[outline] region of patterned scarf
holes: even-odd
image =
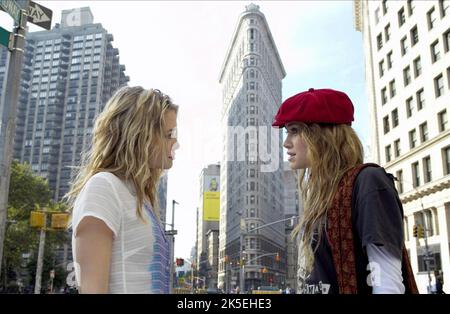
[[[342,178],[334,197],[332,205],[329,209],[327,215],[327,227],[328,239],[331,249],[336,272],[339,289],[339,294],[354,294],[358,293],[356,271],[354,243],[351,214],[352,210],[351,206],[352,200],[352,194],[355,180],[360,171],[368,166],[379,167],[379,165],[369,163],[356,166],[348,171]],[[403,244],[402,255],[402,274],[406,294],[417,294],[418,291],[405,246]]]

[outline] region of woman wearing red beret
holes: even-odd
[[[289,98],[281,105],[273,123],[273,127],[286,127],[287,137],[283,145],[287,149],[291,169],[298,171],[298,181],[299,193],[303,198],[304,211],[299,224],[293,233],[299,235],[298,292],[310,294],[324,293],[329,294],[342,294],[417,293],[417,288],[404,244],[403,231],[403,209],[393,182],[393,176],[386,173],[384,169],[375,164],[363,164],[363,147],[357,135],[351,126],[354,110],[352,102],[345,93],[330,89],[310,89]]]

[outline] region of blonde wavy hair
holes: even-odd
[[[77,197],[90,178],[100,172],[109,172],[121,179],[132,183],[135,189],[137,202],[136,212],[138,217],[144,221],[142,209],[145,200],[149,201],[156,215],[160,217],[159,205],[156,193],[159,180],[164,169],[150,168],[149,161],[167,149],[166,136],[164,132],[166,124],[165,113],[170,110],[178,111],[178,106],[174,105],[168,96],[155,89],[147,90],[137,85],[137,87],[124,87],[120,89],[110,98],[101,114],[96,118],[94,126],[91,149],[83,155],[82,163],[68,193],[64,196],[71,209]]]
[[[337,125],[309,124],[299,123],[299,132],[308,147],[307,156],[309,163],[309,169],[298,170],[298,188],[304,204],[304,211],[299,223],[293,231],[293,238],[300,233],[300,248],[306,272],[310,274],[314,261],[314,254],[320,243],[326,220],[327,210],[332,204],[333,199],[342,176],[351,168],[363,162],[363,147],[360,140],[354,130],[348,125],[343,124]],[[312,247],[313,239],[316,231],[318,235],[316,245]]]

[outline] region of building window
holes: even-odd
[[[405,87],[409,85],[411,82],[411,75],[410,66],[407,66],[403,71],[404,85]]]
[[[378,7],[375,11],[375,21],[377,25],[379,23],[380,13],[380,8]]]
[[[411,29],[410,33],[411,39],[411,47],[418,43],[419,39],[418,31],[417,26],[415,26]]]
[[[377,37],[377,47],[379,51],[383,46],[382,34],[380,33]]]
[[[436,14],[434,6],[433,7],[431,10],[429,10],[427,14],[428,28],[430,30],[435,26],[436,18]]]
[[[447,129],[448,121],[447,111],[445,108],[444,110],[438,113],[438,119],[439,131],[442,132],[446,130]]]
[[[394,109],[391,114],[393,128],[396,128],[394,127],[398,126],[399,122],[398,117],[398,110],[396,109]]]
[[[421,89],[420,90],[416,92],[417,103],[417,107],[418,111],[424,108],[425,106],[425,102],[424,91],[425,90]]]
[[[450,67],[447,68],[447,73],[448,87],[450,90]]]
[[[385,15],[388,11],[388,7],[387,0],[383,0],[382,3],[383,15]]]
[[[401,153],[400,143],[400,139],[398,139],[394,141],[394,155],[395,157],[399,157]]]
[[[384,66],[384,58],[383,60],[379,62],[379,70],[380,78],[383,77],[385,69]]]
[[[421,62],[420,56],[415,59],[414,59],[413,63],[414,67],[414,74],[415,78],[416,78],[421,75],[422,71]]]
[[[397,189],[399,193],[403,193],[403,175],[402,170],[398,170],[396,173],[397,185]]]
[[[386,162],[390,162],[391,161],[392,153],[391,149],[391,145],[389,145],[385,147],[386,161]]]
[[[444,79],[442,73],[435,78],[434,79],[435,92],[436,98],[437,98],[443,95],[444,91]]]
[[[438,46],[439,42],[437,39],[430,47],[432,63],[433,63],[439,60],[441,56],[440,55],[439,47]]]
[[[420,132],[421,142],[424,142],[428,140],[429,139],[427,123],[426,121],[419,126]]]
[[[382,105],[383,105],[387,103],[387,92],[386,87],[382,89],[381,92],[381,97]]]
[[[410,16],[414,13],[415,3],[413,3],[413,0],[409,0],[407,1],[408,15]]]
[[[450,1],[448,0],[439,0],[439,2],[440,14],[442,18],[446,16],[450,13]]]
[[[252,27],[250,30],[249,28],[249,38],[250,40],[254,40],[255,38],[255,31]]]
[[[444,50],[446,54],[450,49],[450,29],[446,31],[443,35]]]
[[[407,118],[411,117],[414,107],[413,99],[414,98],[410,97],[406,100],[406,116]]]
[[[420,273],[426,273],[429,267],[432,269],[438,270],[442,270],[441,254],[440,249],[440,244],[433,244],[429,245],[429,253],[432,260],[429,262],[426,261],[427,256],[426,255],[426,251],[424,247],[418,247],[417,261],[419,274]],[[431,265],[429,266],[426,265]]]
[[[402,56],[406,54],[408,51],[407,37],[405,35],[401,40],[401,50]]]
[[[398,17],[399,27],[401,27],[405,22],[406,20],[404,8],[403,6],[399,11],[398,13]]]
[[[393,53],[391,50],[387,55],[387,68],[390,69],[392,68],[393,64],[393,59],[392,57]]]
[[[420,163],[417,162],[413,163],[411,167],[412,167],[412,171],[413,185],[414,188],[420,186],[420,177],[419,168],[419,164]]]
[[[395,79],[393,80],[389,83],[390,93],[390,98],[393,98],[396,94]]]
[[[431,181],[432,179],[431,159],[429,155],[428,156],[424,158],[422,162],[423,163],[424,179],[424,183],[427,183]]]
[[[385,116],[383,119],[383,124],[384,134],[388,133],[390,130],[389,120],[389,116]]]
[[[388,42],[390,38],[391,35],[390,24],[387,24],[387,25],[384,30],[385,34],[385,42]]]
[[[442,152],[444,165],[444,169],[445,175],[449,175],[450,173],[450,146],[447,147],[442,150]]]
[[[416,147],[417,141],[417,137],[416,130],[414,129],[410,131],[409,132],[409,137],[410,145],[410,149],[412,149]]]

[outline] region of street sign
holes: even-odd
[[[1,27],[0,28],[0,45],[2,45],[9,48],[10,46],[11,34],[10,32],[6,30]]]
[[[13,18],[16,23],[20,24],[21,14],[21,8],[18,3],[14,0],[0,0],[0,8],[9,14]]]
[[[37,25],[45,29],[49,30],[51,29],[52,11],[49,9],[43,6],[32,1],[30,1],[29,6],[27,12],[27,21]]]

